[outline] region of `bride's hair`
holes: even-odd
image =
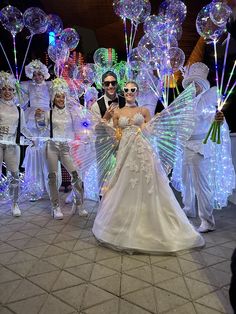
[[[137,83],[135,81],[129,80],[131,81],[127,81],[125,84],[126,87],[128,83],[129,84],[132,84],[136,86],[137,87],[137,91],[139,91],[139,87]]]

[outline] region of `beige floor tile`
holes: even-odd
[[[113,275],[117,273],[116,271],[111,269],[104,266],[103,265],[95,264],[92,272],[90,280],[92,281],[98,279],[106,277]]]
[[[147,265],[144,262],[134,259],[124,256],[123,255],[122,264],[122,272],[136,268],[143,266]]]
[[[207,294],[208,294],[217,289],[217,288],[213,286],[202,282],[197,280],[185,277],[184,279],[190,293],[192,299],[195,300]]]
[[[120,299],[120,314],[146,314],[151,313],[143,308],[139,307],[124,300]]]
[[[0,254],[0,264],[4,265],[8,264],[11,259],[17,254],[17,251],[13,251],[11,252],[7,252]]]
[[[80,265],[89,263],[90,261],[87,259],[83,257],[76,254],[70,253],[72,254],[69,254],[67,259],[64,265],[64,268],[68,268]]]
[[[58,267],[58,268],[62,269],[68,259],[68,258],[70,254],[68,253],[65,254],[44,258],[41,260],[48,262],[48,263]]]
[[[58,268],[51,264],[47,263],[47,262],[42,260],[38,260],[33,266],[28,275],[31,276],[36,275],[53,271],[58,269]]]
[[[1,266],[0,269],[0,284],[5,282],[12,281],[22,278],[20,276],[3,266]]]
[[[24,299],[26,299],[35,296],[45,294],[45,291],[40,288],[26,279],[23,279],[17,288],[11,296],[8,301],[9,303]]]
[[[89,281],[91,276],[94,265],[94,263],[88,263],[90,264],[86,264],[73,267],[69,268],[66,269],[66,271],[84,280]]]
[[[177,273],[173,272],[170,271],[156,266],[157,265],[153,265],[152,268],[153,275],[154,281],[155,284],[164,281],[168,280],[172,278],[175,278],[179,276]]]
[[[113,258],[102,260],[101,259],[98,263],[104,266],[117,271],[119,272],[121,271],[122,261],[122,257],[120,256],[118,256]]]
[[[1,307],[0,305],[0,314],[13,314],[13,312],[7,308],[5,307]]]
[[[40,311],[39,314],[70,314],[74,313],[74,309],[69,305],[68,305],[56,298],[50,295],[49,295],[46,301]]]
[[[30,298],[9,304],[8,305],[9,308],[15,312],[13,313],[22,314],[29,314],[27,313],[34,314],[38,314],[40,310],[40,309],[46,301],[47,299],[47,295],[45,294],[42,295]]]
[[[114,298],[114,295],[93,285],[89,284],[88,284],[86,292],[83,299],[82,306],[82,310],[93,306],[109,300]]]
[[[206,306],[196,303],[194,303],[194,306],[197,314],[220,314],[220,313],[222,314],[222,312],[217,311]]]
[[[188,274],[186,273],[192,272],[196,270],[201,269],[205,267],[203,264],[201,264],[194,262],[183,259],[180,256],[179,261],[180,267],[183,273],[184,274]]]
[[[100,313],[105,314],[119,314],[119,298],[115,298],[98,305],[97,305],[85,310],[84,311],[85,314],[96,314]],[[120,311],[120,313],[123,313],[123,311]],[[130,311],[129,314],[131,314]]]
[[[121,275],[119,274],[115,274],[115,275],[99,279],[92,282],[93,284],[94,285],[102,289],[115,295],[120,296],[121,292]]]
[[[145,310],[153,313],[157,313],[156,301],[154,293],[156,293],[155,292],[153,287],[150,287],[134,292],[124,295],[123,298],[133,304],[140,307]]]
[[[31,260],[29,261],[25,261],[13,264],[9,264],[7,265],[8,269],[9,269],[21,276],[24,277],[29,273],[35,263],[35,260]]]
[[[220,290],[216,291],[215,291],[195,301],[198,303],[204,305],[213,309],[219,311],[223,313],[229,314],[233,314],[233,312],[231,307],[229,304],[228,299],[226,299],[223,293]]]
[[[168,291],[163,290],[158,288],[155,288],[155,292],[157,305],[158,312],[163,312],[175,309],[179,306],[183,305],[189,302],[188,300],[179,296]]]
[[[172,293],[187,299],[191,300],[191,296],[190,295],[189,290],[183,277],[179,277],[175,278],[156,284],[156,287],[166,290]]]
[[[51,291],[52,288],[58,277],[60,273],[60,271],[58,270],[50,272],[49,272],[33,276],[28,277],[27,279],[33,283],[37,285],[41,288],[47,291],[47,292]]]
[[[8,300],[12,294],[17,288],[19,285],[21,281],[22,280],[15,280],[17,281],[12,281],[0,284],[0,303],[3,304],[7,303]]]
[[[172,271],[172,272],[176,272],[177,274],[182,275],[182,271],[179,264],[178,259],[177,257],[173,257],[173,258],[154,264],[155,265],[161,268]]]
[[[148,265],[137,268],[125,271],[125,273],[131,276],[139,279],[149,283],[152,284],[154,284],[154,278],[153,280],[152,270],[151,266],[146,266]]]
[[[73,275],[65,271],[61,271],[63,272],[60,272],[59,276],[57,276],[57,279],[54,285],[53,286],[52,290],[54,291],[63,289],[74,286],[77,286],[85,282],[81,279],[80,278]]]
[[[53,293],[55,296],[67,304],[73,307],[74,309],[79,310],[80,310],[83,299],[87,288],[87,284],[81,284],[81,285],[64,289],[63,290],[55,291]]]
[[[131,277],[125,274],[122,274],[121,279],[121,295],[127,294],[134,291],[142,289],[148,287],[150,287],[150,284],[146,282],[133,277]]]
[[[183,305],[169,311],[165,312],[165,314],[195,314],[197,313],[195,309],[193,304],[189,302],[189,303]],[[207,314],[207,313],[208,312],[204,313]]]

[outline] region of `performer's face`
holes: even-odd
[[[43,82],[44,81],[44,77],[42,73],[39,71],[34,71],[33,76],[33,82],[34,80],[36,84],[39,84]]]
[[[105,92],[106,96],[112,99],[116,94],[117,87],[117,83],[116,79],[112,76],[108,76],[104,79],[103,84],[103,88]]]
[[[203,90],[201,86],[196,82],[194,82],[196,90],[196,95],[200,95],[198,94],[202,93]]]
[[[129,83],[127,84],[126,84],[123,90],[124,92],[124,96],[127,103],[134,103],[138,94],[138,90],[137,86],[133,83]]]
[[[64,108],[65,106],[65,94],[60,93],[59,95],[58,92],[55,96],[54,101],[54,105],[58,107],[59,108]]]
[[[14,89],[12,87],[8,86],[3,86],[1,90],[1,97],[5,100],[9,101],[13,99],[14,95]]]

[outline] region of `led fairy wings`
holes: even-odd
[[[191,84],[184,92],[179,95],[171,105],[153,118],[144,128],[141,133],[150,144],[154,152],[160,160],[166,173],[169,173],[183,147],[190,136],[194,125],[194,106],[191,101],[195,96],[195,87]],[[80,125],[78,129],[79,138],[75,141],[71,143],[71,153],[75,162],[82,172],[87,173],[90,167],[96,165],[98,170],[98,178],[100,190],[105,191],[114,172],[116,164],[116,154],[119,144],[119,140],[115,129],[109,125],[101,121],[98,117],[85,108],[80,114]]]

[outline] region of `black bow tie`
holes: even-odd
[[[113,99],[115,100],[109,100],[108,103],[109,107],[112,103],[118,103],[118,98]]]

